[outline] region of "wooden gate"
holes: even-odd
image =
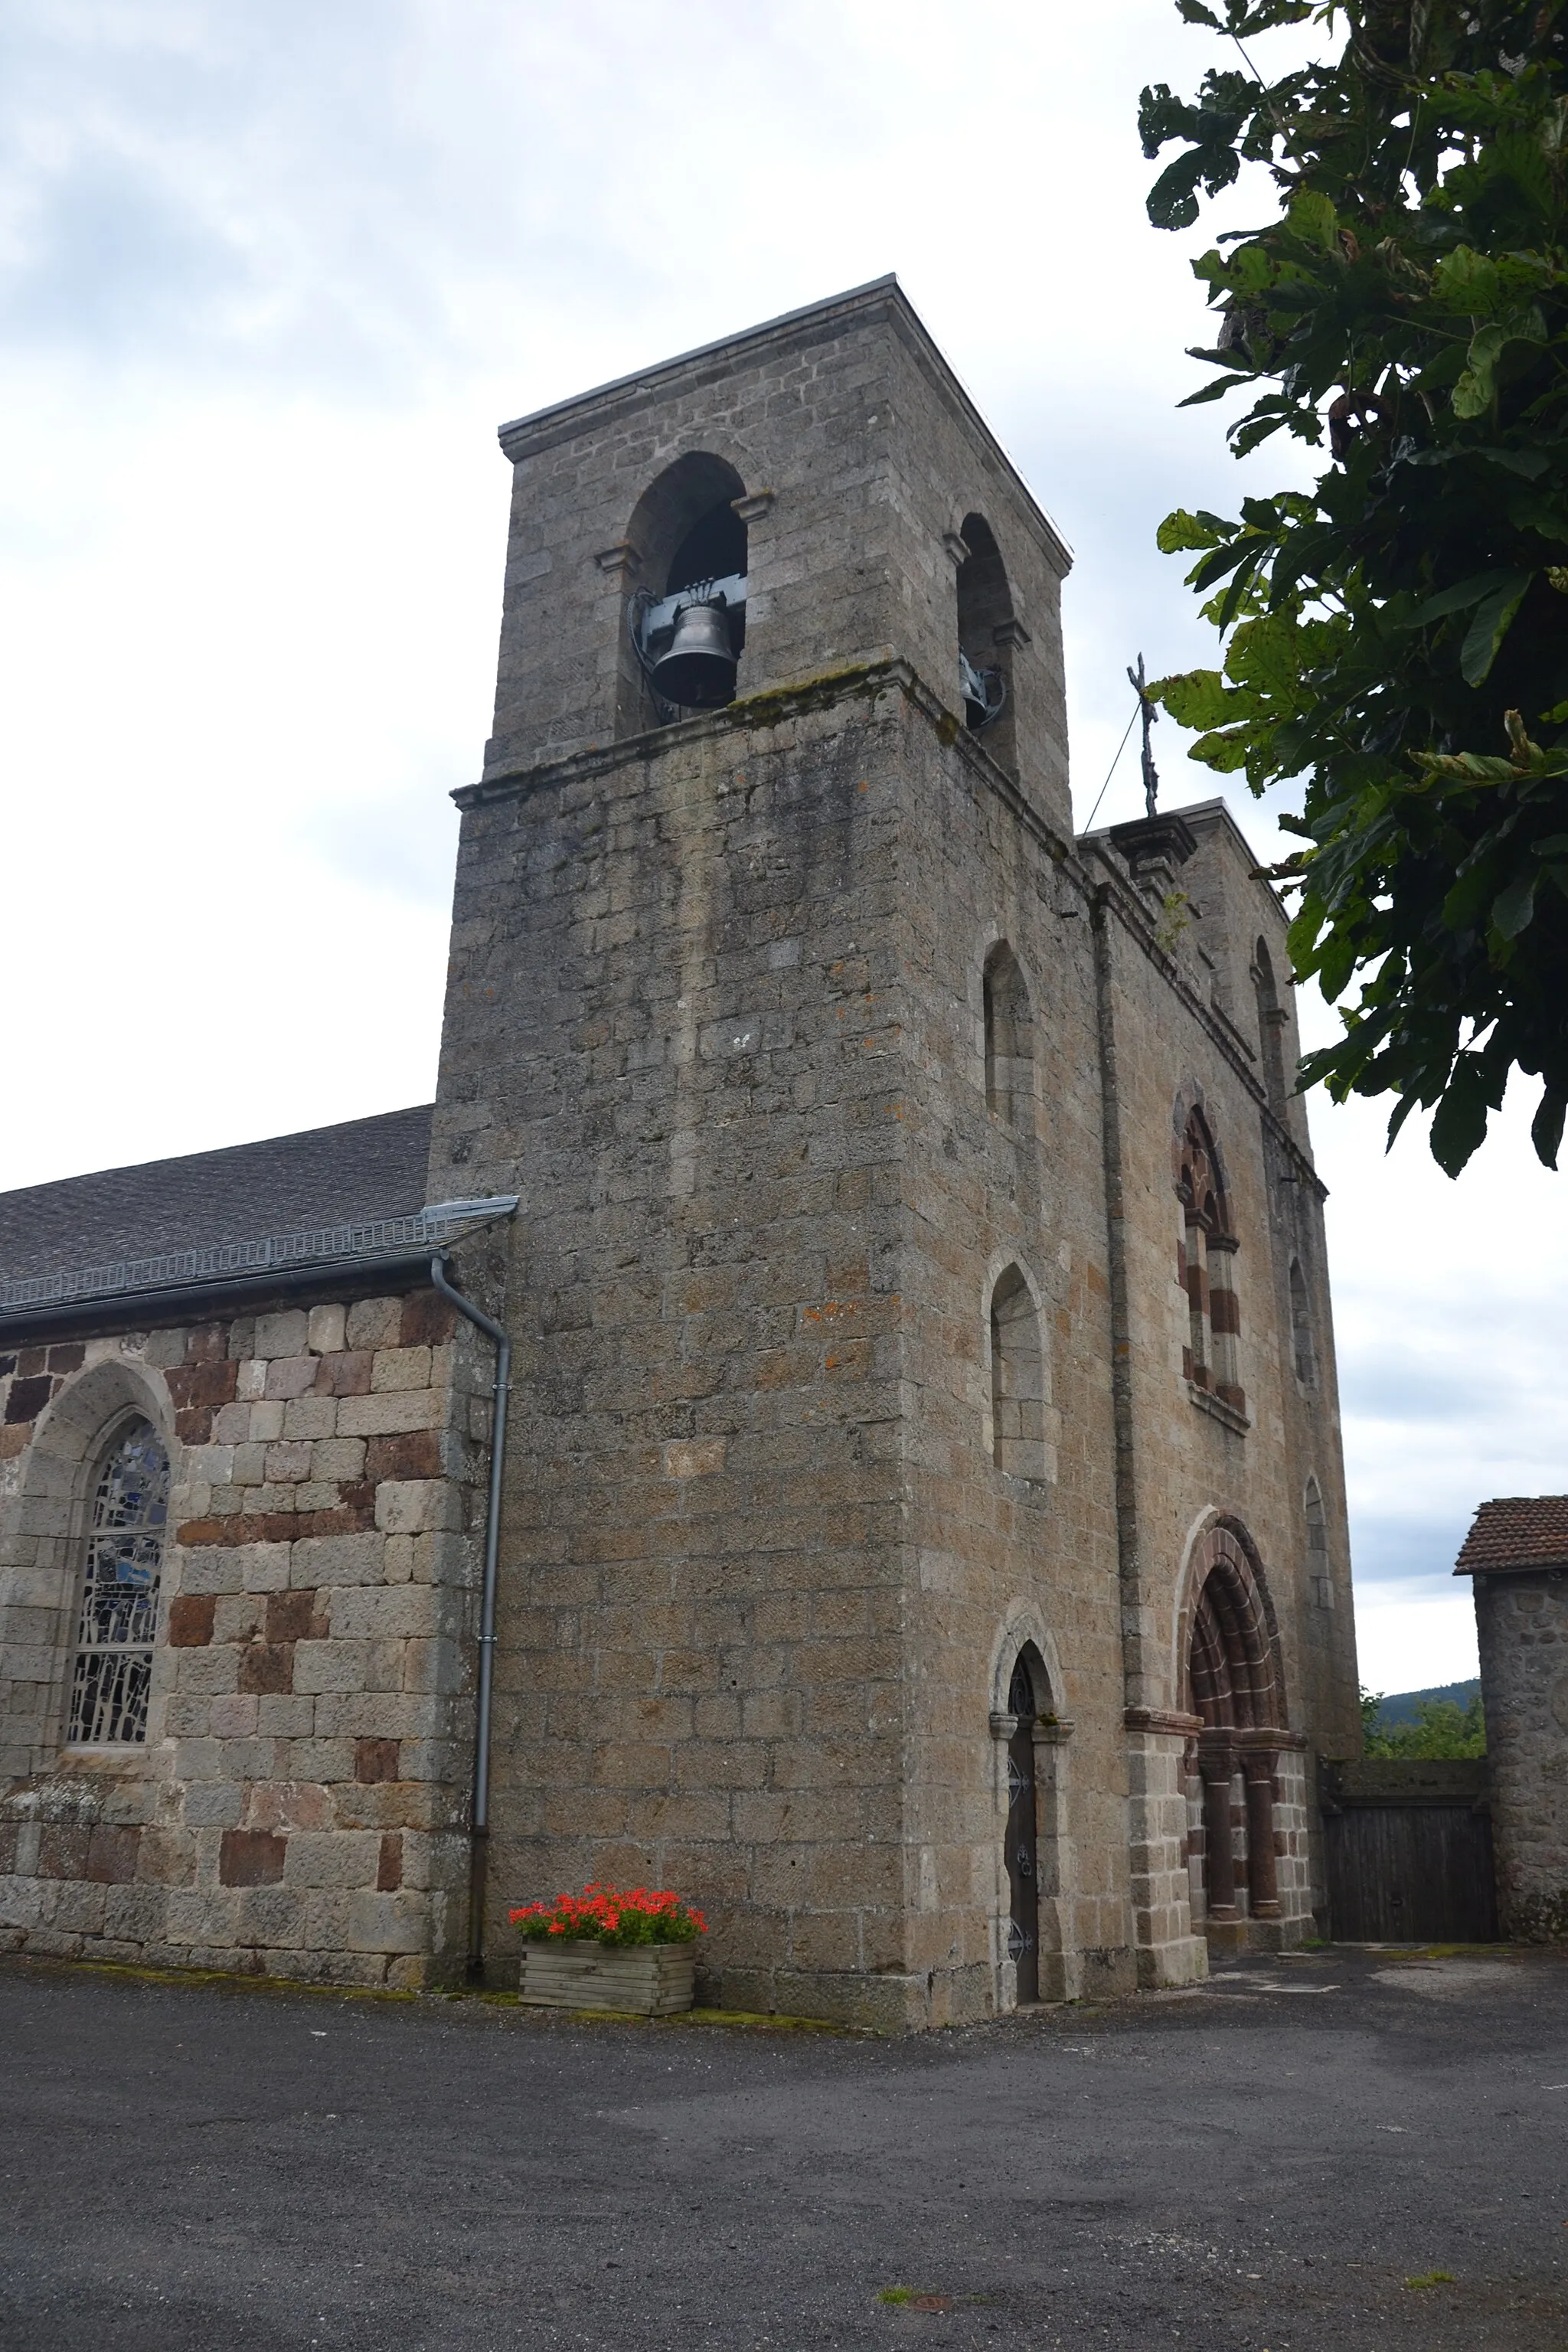
[[[1352,1763],[1325,1763],[1321,1767],[1331,1934],[1336,1940],[1354,1942],[1485,1942],[1497,1937],[1497,1910],[1485,1763],[1366,1759]]]

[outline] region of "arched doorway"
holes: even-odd
[[[1191,1859],[1206,1930],[1216,1941],[1245,1941],[1247,1921],[1277,1922],[1281,1916],[1276,1845],[1276,1784],[1282,1748],[1289,1744],[1278,1648],[1257,1550],[1238,1521],[1222,1520],[1205,1533],[1194,1559],[1185,1655],[1188,1708],[1203,1724],[1188,1752]]]
[[[1007,1712],[1014,1724],[1007,1739],[1006,1764],[1007,1808],[1003,1850],[1010,1898],[1007,1953],[1016,1969],[1016,1999],[1020,2003],[1037,2001],[1040,1996],[1039,1958],[1040,1915],[1039,1791],[1036,1763],[1036,1719],[1047,1712],[1044,1667],[1031,1643],[1019,1653],[1013,1669],[1007,1695]]]

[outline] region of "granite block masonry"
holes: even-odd
[[[891,279],[858,290],[503,427],[514,478],[495,721],[462,812],[444,1040],[421,1192],[426,1202],[520,1197],[486,1243],[486,1296],[511,1335],[511,1422],[500,1520],[486,1969],[504,1982],[507,1909],[594,1876],[656,1881],[701,1905],[700,2000],[889,2027],[1195,1978],[1213,1946],[1279,1945],[1309,1933],[1323,1905],[1310,1759],[1353,1744],[1360,1722],[1321,1190],[1300,1105],[1282,916],[1223,803],[1075,840],[1070,827],[1060,599],[1070,558]],[[186,1485],[148,1709],[146,1808],[71,1813],[58,1794],[109,1769],[63,1730],[88,1521],[115,1404],[47,1352],[17,1349],[18,1462],[68,1412],[77,1452],[50,1474],[61,1520],[54,1616],[28,1614],[25,1475],[8,1538],[19,1722],[12,1933],[95,1948],[130,1849],[91,1839],[166,1832],[205,1840],[167,1947],[425,1982],[455,1965],[461,1918],[483,1381],[468,1336],[212,1341],[227,1379],[159,1333],[139,1404]],[[673,705],[650,673],[645,621],[669,596],[743,580],[731,694],[716,708]],[[49,1849],[71,1862],[47,1881],[37,1862],[47,1812],[87,1842]],[[297,1821],[274,1791],[300,1787],[322,1817]]]
[[[410,1988],[451,1976],[460,1965],[468,1865],[464,1801],[472,1736],[470,1672],[478,1472],[484,1459],[471,1425],[488,1404],[484,1361],[445,1302],[426,1289],[17,1350],[0,1359],[0,1490],[11,1497],[0,1645],[0,1948],[266,1972],[310,1980]],[[81,1580],[83,1477],[99,1470],[107,1433],[146,1424],[168,1432],[176,1465],[161,1569],[162,1617],[142,1738],[99,1744],[61,1742]]]

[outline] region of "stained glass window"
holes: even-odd
[[[70,1700],[69,1741],[75,1745],[117,1745],[144,1740],[167,1515],[170,1474],[167,1454],[152,1425],[140,1418],[123,1428],[102,1469],[94,1497]]]

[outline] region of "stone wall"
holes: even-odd
[[[475,1574],[489,1378],[481,1350],[436,1293],[332,1301],[199,1325],[25,1348],[0,1361],[0,1752],[9,1786],[0,1801],[0,1942],[16,1949],[241,1969],[357,1984],[419,1985],[451,1969],[462,1942],[471,1740],[468,1611]],[[145,1742],[111,1748],[64,1745],[87,1515],[105,1446],[132,1414],[150,1420],[170,1451],[174,1488]]]
[[[1543,1570],[1473,1575],[1487,1740],[1500,1932],[1506,1937],[1530,1941],[1568,1940],[1568,1571]]]
[[[1007,1684],[1021,1648],[1030,1643],[1045,1672],[1049,1778],[1036,1835],[1043,1885],[1041,1989],[1063,1998],[1130,1990],[1136,1979],[1126,1828],[1128,1797],[1116,1541],[1102,1112],[1089,896],[1061,842],[968,737],[948,742],[913,710],[900,761],[900,868],[910,879],[899,908],[904,1214],[905,1451],[910,1548],[904,1620],[909,1704],[907,1829],[910,1964],[942,1986],[945,2012],[962,2018],[1009,2001],[1014,1979],[1005,1948],[1009,1893],[1001,1868],[1007,1801]],[[993,1296],[1012,1268],[1023,1278],[1041,1353],[1039,1440],[1031,1475],[1016,1475],[995,1444]],[[1005,1093],[987,1087],[985,978],[1001,952],[1017,967],[1028,1015]]]
[[[437,1186],[515,1173],[531,1210],[510,1274],[514,1401],[503,1530],[491,1867],[492,1944],[506,1906],[599,1875],[679,1885],[710,1912],[709,1990],[742,2008],[843,2006],[900,2021],[904,2000],[902,1527],[900,1411],[900,1076],[891,925],[902,691],[887,681],[815,709],[669,732],[637,751],[542,768],[524,792],[487,788],[465,815],[439,1131],[474,1155]]]

